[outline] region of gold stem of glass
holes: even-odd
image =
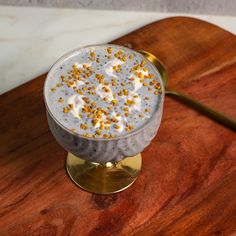
[[[82,159],[68,152],[66,167],[68,173],[73,182],[78,186],[87,191],[92,193],[101,194],[110,194],[119,192],[124,190],[134,183],[140,173],[141,169],[141,153],[133,157],[127,157],[116,163],[109,162],[102,164],[93,162],[89,162]]]

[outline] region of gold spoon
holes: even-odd
[[[175,98],[189,106],[202,113],[229,128],[235,131],[236,131],[236,121],[213,109],[197,101],[186,95],[179,92],[173,90],[169,90],[167,84],[168,86],[168,77],[167,72],[165,68],[161,62],[159,61],[157,57],[150,53],[142,50],[138,51],[145,56],[148,60],[154,64],[160,73],[165,87],[165,94],[167,95]]]

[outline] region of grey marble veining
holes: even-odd
[[[72,8],[100,9],[118,10],[151,11],[166,12],[185,13],[204,14],[229,15],[236,16],[236,0],[216,0],[212,1],[204,0],[127,0],[88,0],[26,0],[0,0],[0,4],[5,5],[28,6],[51,7],[56,7],[63,8],[61,7]]]

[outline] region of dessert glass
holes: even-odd
[[[59,144],[68,152],[66,164],[66,168],[69,175],[73,182],[84,190],[94,193],[103,194],[107,194],[119,192],[129,187],[137,178],[141,170],[141,153],[150,143],[155,136],[160,125],[163,111],[164,93],[164,86],[161,80],[161,95],[160,102],[158,107],[148,121],[141,127],[133,132],[128,133],[114,138],[109,138],[107,139],[86,137],[73,132],[58,121],[54,116],[50,110],[45,97],[46,92],[44,87],[44,99],[46,107],[46,113],[49,126],[53,135]],[[61,57],[52,67],[47,76],[46,80],[49,78],[50,72],[53,68],[57,67],[57,63],[65,60],[72,53],[80,49],[77,49]],[[157,74],[161,78],[161,73],[155,68]]]

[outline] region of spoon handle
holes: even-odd
[[[170,90],[167,89],[165,92],[166,95],[173,97],[184,103],[189,106],[204,114],[218,122],[231,129],[235,131],[236,131],[236,121],[215,110],[195,100],[188,96],[176,91]]]

